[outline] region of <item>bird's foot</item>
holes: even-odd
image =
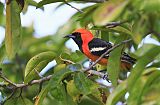
[[[107,80],[107,82],[111,83],[111,82],[108,77],[108,74],[105,74],[102,78],[105,80]]]

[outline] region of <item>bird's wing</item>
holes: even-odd
[[[88,43],[89,49],[92,54],[98,56],[100,56],[104,53],[109,49],[112,48],[112,44],[108,42],[102,40],[98,38],[94,38],[93,40]],[[109,54],[106,54],[105,58],[108,58],[109,56]]]

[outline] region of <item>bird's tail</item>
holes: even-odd
[[[130,70],[134,64],[135,64],[136,60],[137,59],[133,58],[126,53],[124,52],[121,57],[121,60],[122,64],[121,65],[124,70]]]

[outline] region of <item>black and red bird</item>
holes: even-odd
[[[65,36],[65,38],[72,38],[78,46],[81,52],[85,54],[87,57],[93,61],[95,61],[104,53],[109,49],[112,48],[112,44],[109,42],[107,42],[103,40],[98,38],[94,38],[93,34],[89,31],[85,29],[79,29],[75,30],[72,34]],[[133,58],[128,55],[127,53],[123,52],[121,58],[121,68],[124,70],[130,70],[134,63],[135,63],[136,59]],[[98,63],[102,65],[107,65],[109,56],[109,54],[106,54]]]

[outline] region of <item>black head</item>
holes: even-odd
[[[83,52],[82,49],[82,44],[83,42],[81,37],[81,33],[77,32],[75,32],[71,34],[65,36],[64,38],[72,38],[78,46],[81,51]]]

